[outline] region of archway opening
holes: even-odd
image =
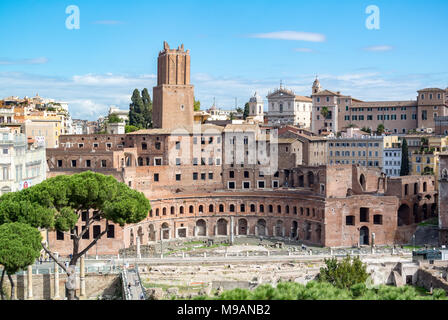
[[[238,222],[238,235],[247,235],[247,220],[245,219],[239,219]]]
[[[202,219],[201,219],[196,222],[197,234],[197,236],[206,236],[206,222]]]
[[[360,245],[369,245],[369,231],[368,227],[364,226],[360,228]]]
[[[409,225],[410,223],[410,209],[408,205],[404,204],[402,204],[399,208],[398,212],[397,223],[398,226]]]
[[[220,235],[227,235],[227,221],[224,219],[219,219],[217,222],[217,234]]]

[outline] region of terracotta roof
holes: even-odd
[[[153,129],[144,129],[129,133],[127,134],[130,135],[160,135],[177,134],[182,134],[185,132],[192,133],[196,133],[190,125],[190,127],[184,126],[180,126],[174,129],[159,128]],[[196,126],[201,129],[201,133],[213,133],[212,129],[213,130],[221,132],[223,131],[223,127],[221,126],[214,125],[210,124],[203,124],[199,126]],[[194,129],[197,130],[195,125]],[[207,131],[210,130],[210,132]]]
[[[418,92],[433,91],[445,91],[445,90],[438,88],[425,88],[417,91]]]
[[[415,100],[410,100],[408,101],[372,101],[356,103],[353,104],[352,107],[398,107],[417,106],[417,101]]]
[[[308,97],[304,96],[296,95],[295,98],[296,100],[306,102],[312,102],[312,99]]]
[[[341,94],[336,92],[325,89],[325,90],[320,91],[317,93],[313,94],[313,96],[326,96],[330,95],[341,96]]]

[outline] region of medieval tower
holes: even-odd
[[[183,44],[176,49],[170,49],[168,43],[164,41],[164,50],[159,53],[158,60],[157,86],[153,88],[153,118],[154,128],[173,129],[180,127],[190,127],[193,125],[194,111],[194,86],[190,84],[190,59],[189,50],[185,51]]]

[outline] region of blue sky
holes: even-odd
[[[323,87],[366,100],[415,99],[416,90],[426,87],[448,87],[448,70],[447,61],[448,0],[408,1],[402,0],[374,1],[337,1],[331,0],[309,1],[236,1],[230,0],[212,1],[168,1],[44,0],[13,1],[1,0],[0,5],[0,97],[40,95],[70,102],[71,115],[76,118],[95,119],[106,112],[110,104],[127,109],[133,88],[151,88],[155,85],[156,59],[165,39],[173,48],[183,43],[191,53],[192,82],[195,86],[195,94],[204,107],[210,107],[215,96],[218,107],[233,108],[237,96],[239,106],[243,105],[255,91],[265,97],[269,91],[278,87],[280,80],[298,94],[309,95],[315,75],[319,75]],[[68,30],[64,24],[68,16],[65,11],[70,4],[80,8],[80,30]],[[368,30],[364,23],[369,15],[365,12],[368,5],[376,5],[380,11],[380,30]]]

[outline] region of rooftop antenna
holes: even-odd
[[[280,80],[280,89],[282,89],[282,80]]]

